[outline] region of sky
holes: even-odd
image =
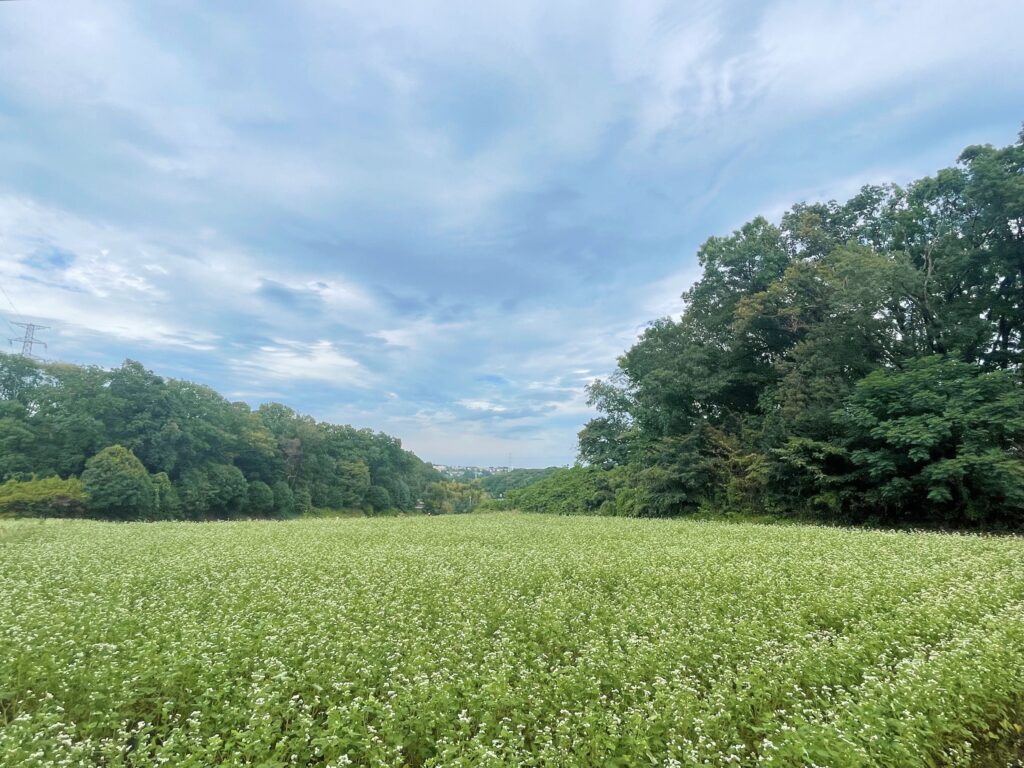
[[[707,236],[727,234],[759,213],[776,220],[793,202],[847,198],[865,183],[904,183],[952,164],[962,148],[973,143],[1010,144],[1024,122],[1024,5],[1017,0],[678,2],[330,2],[26,0],[0,3],[0,287],[4,318],[41,323],[46,359],[114,367],[128,357],[163,375],[206,383],[233,400],[282,402],[320,419],[388,432],[429,462],[540,467],[573,462],[578,431],[590,416],[584,387],[615,370],[615,361],[652,319],[682,312],[681,294],[700,275],[695,253]]]

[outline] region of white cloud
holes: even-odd
[[[373,383],[372,378],[359,362],[341,352],[332,342],[325,340],[308,343],[291,340],[275,340],[275,344],[262,346],[246,357],[233,360],[233,365],[243,373],[289,381],[304,380],[330,383],[339,386],[367,387]]]
[[[459,405],[471,410],[498,413],[502,413],[508,410],[506,406],[488,401],[483,399],[462,399],[457,401]]]
[[[954,0],[843,3],[790,0],[767,5],[757,36],[757,56],[754,62],[760,84],[775,97],[801,104],[806,110],[841,101],[849,102],[868,91],[892,88],[927,75],[935,86],[943,84],[935,79],[940,72],[955,75],[965,69],[985,68],[995,62],[1014,62],[1017,34],[1013,24],[1001,23],[1020,16],[1020,5],[1012,0],[992,0],[983,7]]]
[[[480,329],[474,329],[472,324],[457,322],[441,322],[428,318],[419,318],[405,322],[399,326],[372,331],[369,335],[383,341],[389,346],[416,352],[424,352],[433,355],[450,345],[457,344],[460,337],[465,338],[466,334],[473,335]]]
[[[581,388],[609,371],[650,320],[682,311],[680,295],[699,275],[693,256],[699,241],[761,213],[777,216],[796,199],[850,195],[861,183],[914,178],[963,134],[998,142],[984,108],[918,142],[932,153],[893,145],[892,135],[931,114],[953,115],[963,95],[1001,86],[983,105],[994,115],[1024,79],[1015,35],[1024,17],[1019,2],[992,0],[984,9],[954,0],[847,3],[809,0],[677,4],[659,0],[426,4],[412,0],[358,6],[305,0],[257,14],[186,0],[172,9],[120,0],[0,4],[0,89],[9,108],[0,118],[0,147],[11,171],[0,170],[0,279],[24,312],[52,324],[72,356],[82,338],[99,336],[117,351],[145,347],[155,366],[178,353],[228,391],[286,397],[300,410],[390,429],[428,457],[460,462],[475,454],[494,462],[523,445],[539,457],[571,456],[575,433],[589,413]],[[48,248],[74,255],[68,263],[39,261]]]
[[[321,298],[326,311],[353,313],[370,321],[382,316],[368,292],[338,274],[316,280],[314,272],[282,264],[271,270],[236,247],[186,237],[168,240],[166,235],[101,224],[21,196],[0,195],[0,276],[20,311],[59,326],[54,330],[69,337],[85,332],[106,334],[116,338],[155,345],[213,351],[224,332],[249,329],[202,327],[202,322],[214,324],[223,313],[255,316],[270,327],[289,327],[290,321],[258,294],[259,285],[268,280],[287,289]],[[321,355],[319,364],[329,364]]]

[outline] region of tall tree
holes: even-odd
[[[151,517],[155,509],[156,493],[148,472],[138,458],[128,449],[118,444],[105,448],[87,461],[81,480],[88,499],[88,505],[91,512],[99,516],[113,519],[128,520],[145,519]]]

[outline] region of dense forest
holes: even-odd
[[[1009,147],[970,146],[954,166],[905,186],[867,186],[846,203],[796,204],[775,224],[759,217],[725,237],[710,237],[698,251],[703,276],[685,293],[682,317],[657,319],[620,359],[614,376],[589,387],[590,402],[601,412],[579,434],[579,466],[510,495],[512,505],[539,511],[664,516],[704,510],[811,515],[847,521],[945,525],[982,524],[1017,526],[1024,524],[1024,346],[1024,133]]]
[[[160,377],[131,361],[114,370],[63,364],[42,364],[20,356],[0,355],[0,482],[0,510],[20,514],[81,515],[118,519],[202,519],[239,516],[292,516],[319,508],[376,512],[422,508],[427,512],[468,511],[480,495],[458,484],[442,483],[440,475],[389,435],[316,421],[279,404],[265,404],[254,410],[244,403],[231,403],[206,386]]]

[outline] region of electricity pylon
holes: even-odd
[[[48,349],[46,343],[35,339],[35,332],[48,329],[48,326],[43,326],[32,323],[14,322],[13,325],[21,327],[25,329],[24,335],[19,338],[13,338],[9,339],[12,343],[17,342],[21,342],[22,346],[21,355],[25,357],[35,359],[34,348],[35,345],[41,345],[44,349]]]

